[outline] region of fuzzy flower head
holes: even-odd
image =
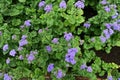
[[[8,74],[4,74],[4,80],[12,80],[12,79]]]
[[[39,28],[38,33],[42,33],[43,31],[44,30],[40,29]]]
[[[22,39],[26,39],[28,37],[26,35],[22,35]]]
[[[82,64],[80,67],[81,70],[87,68],[87,65],[86,64]]]
[[[29,27],[30,25],[31,27],[31,21],[30,20],[26,20],[24,23],[24,25]]]
[[[63,77],[64,76],[62,70],[58,70],[56,77],[59,79]]]
[[[105,6],[104,9],[106,12],[110,12],[111,10],[109,6]]]
[[[24,59],[22,55],[20,55],[19,58],[21,60],[23,60]]]
[[[111,28],[111,24],[110,23],[106,23],[105,25],[107,29],[110,29]]]
[[[87,71],[90,72],[92,72],[92,67],[90,65],[88,68],[87,66]]]
[[[65,10],[66,6],[66,2],[63,0],[62,0],[59,5],[60,8],[64,8]]]
[[[6,60],[6,64],[9,64],[10,62],[10,58],[7,58]]]
[[[25,38],[24,40],[20,40],[19,43],[20,48],[21,47],[29,43],[28,42]]]
[[[39,1],[38,7],[40,8],[45,6],[45,1],[41,1],[40,3]]]
[[[48,5],[46,5],[44,9],[46,12],[47,13],[49,13],[52,9],[52,4]]]
[[[108,2],[106,0],[102,0],[100,3],[103,5],[107,4]]]
[[[78,1],[75,3],[75,7],[80,8],[82,8],[82,10],[85,6],[83,1]]]
[[[113,77],[112,76],[108,76],[107,79],[108,80],[113,80]]]
[[[7,51],[8,49],[8,44],[5,44],[3,47],[3,51]]]
[[[12,35],[12,39],[15,40],[17,36],[16,35]]]
[[[92,25],[91,24],[86,22],[86,24],[85,22],[83,26],[87,28],[88,28]]]
[[[49,52],[53,51],[52,50],[51,46],[46,46],[46,50]]]
[[[107,39],[103,36],[100,36],[100,39],[102,43],[105,43]]]
[[[9,52],[9,56],[10,55],[14,57],[16,53],[15,49],[13,49]]]
[[[70,41],[73,37],[72,33],[66,33],[65,32],[64,37],[66,41]]]
[[[58,40],[60,39],[57,38],[53,38],[52,43],[57,44],[58,44]]]
[[[34,54],[31,54],[27,55],[28,64],[29,63],[31,63],[35,58]]]
[[[47,70],[49,72],[51,72],[54,68],[54,64],[52,63],[48,65]]]

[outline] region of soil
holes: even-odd
[[[111,51],[112,52],[108,54],[104,51],[98,51],[97,50],[96,55],[102,59],[104,61],[108,63],[111,62],[113,62],[119,65],[120,65],[120,47],[113,47]]]

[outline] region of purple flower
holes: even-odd
[[[5,44],[3,47],[3,51],[7,51],[8,49],[8,44]]]
[[[107,4],[107,1],[106,0],[102,0],[100,3],[103,5]]]
[[[75,54],[79,51],[78,50],[77,48],[70,48],[69,50],[68,48],[68,53],[71,54]]]
[[[30,54],[38,54],[37,50],[33,51],[30,51]]]
[[[21,60],[23,60],[24,59],[22,55],[20,55],[19,58]]]
[[[106,29],[102,32],[105,34],[106,39],[109,39],[110,37],[110,35],[108,29]]]
[[[41,1],[40,3],[39,1],[38,7],[40,8],[45,6],[45,1]]]
[[[87,68],[87,65],[86,64],[82,64],[80,67],[81,70]]]
[[[6,60],[6,64],[9,64],[10,62],[10,58],[7,58]]]
[[[18,47],[18,51],[21,51],[23,48],[24,47]]]
[[[23,39],[19,41],[19,46],[21,47],[29,43],[28,42],[26,39]]]
[[[50,46],[46,46],[46,50],[49,52],[51,52],[52,48]]]
[[[120,80],[120,78],[117,79]]]
[[[90,72],[92,72],[92,67],[90,65],[88,68],[87,66],[87,71]]]
[[[73,37],[72,33],[65,33],[64,36],[65,40],[68,41],[72,39]]]
[[[75,3],[75,7],[80,8],[84,8],[85,6],[83,1],[78,1]]]
[[[111,36],[114,32],[112,29],[109,29],[109,33]]]
[[[26,35],[22,35],[22,39],[26,39],[28,37]]]
[[[28,64],[29,63],[31,63],[35,58],[34,54],[31,54],[27,55]]]
[[[117,24],[117,22],[114,22],[112,25],[113,29],[116,30],[120,31],[120,24]]]
[[[48,5],[46,5],[44,9],[46,12],[47,13],[51,11],[52,9],[52,4]]]
[[[54,64],[52,63],[48,65],[47,70],[49,72],[51,72],[54,68]]]
[[[26,20],[24,23],[24,25],[30,27],[28,26],[32,26],[31,25],[30,21],[31,22],[30,20]]]
[[[13,49],[9,52],[9,56],[10,55],[14,57],[16,53],[15,49]]]
[[[12,39],[16,40],[14,39],[16,39],[16,35],[12,35]]]
[[[76,62],[74,58],[75,56],[75,54],[69,53],[71,54],[66,54],[65,59],[65,61],[70,63],[74,65]]]
[[[100,39],[102,43],[105,43],[107,39],[103,36],[100,36]]]
[[[59,7],[62,8],[66,8],[66,2],[64,0],[60,2]]]
[[[107,29],[110,29],[111,28],[111,24],[110,23],[106,23],[105,25]]]
[[[56,77],[59,79],[63,77],[63,73],[62,70],[58,70]]]
[[[57,44],[58,42],[58,38],[54,38],[52,41],[52,43],[53,43]]]
[[[104,8],[106,12],[110,12],[110,7],[106,6]]]
[[[91,24],[89,23],[84,23],[84,27],[89,28]]]
[[[108,79],[109,80],[113,80],[113,77],[112,76],[108,76],[107,80]]]
[[[39,28],[38,33],[42,33],[42,29],[40,29]]]
[[[12,80],[12,79],[8,74],[4,74],[4,80]]]

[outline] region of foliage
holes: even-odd
[[[108,76],[112,76],[116,79],[120,78],[120,74],[118,71],[119,65],[112,63],[107,63],[102,60],[94,53],[98,50],[105,50],[108,54],[113,46],[120,46],[120,19],[119,13],[120,9],[115,7],[120,6],[118,0],[108,0],[105,5],[99,0],[95,2],[92,0],[82,0],[78,1],[74,0],[67,0],[66,2],[63,0],[47,0],[43,1],[35,0],[15,0],[17,1],[9,0],[0,0],[0,53],[1,51],[0,58],[1,59],[0,66],[0,78],[6,80],[10,78],[13,80],[17,80],[23,78],[29,78],[33,80],[45,80],[45,77],[50,75],[53,80],[59,80],[63,79],[68,80],[75,80],[75,76],[82,76],[90,78],[92,80],[97,80],[96,74],[99,74],[99,76],[104,76],[107,72]],[[96,15],[88,19],[84,14],[84,8],[88,6],[89,4],[97,13]]]

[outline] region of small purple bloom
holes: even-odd
[[[23,60],[24,59],[22,55],[20,55],[19,58],[21,60]]]
[[[41,1],[40,3],[39,1],[38,7],[40,8],[45,6],[45,1]]]
[[[100,3],[103,5],[107,4],[107,1],[106,0],[102,0]]]
[[[8,74],[4,74],[4,80],[12,80],[12,79]]]
[[[52,43],[53,43],[57,44],[58,42],[58,38],[54,38],[52,41]]]
[[[110,12],[111,9],[109,8],[111,7],[105,6],[104,8],[106,12]]]
[[[18,47],[18,51],[21,51],[23,48],[24,47]]]
[[[5,44],[3,47],[3,51],[7,51],[8,49],[8,44]]]
[[[84,23],[84,27],[88,28],[92,25],[90,23]]]
[[[52,63],[48,65],[47,70],[49,72],[51,72],[54,68],[54,64]]]
[[[62,8],[66,8],[66,2],[64,0],[60,2],[59,7]]]
[[[112,76],[108,76],[107,80],[108,79],[109,80],[113,80],[113,77]]]
[[[112,24],[113,29],[116,30],[120,31],[120,24],[116,24],[118,23],[116,22]]]
[[[86,64],[82,64],[80,67],[81,70],[87,68],[87,65]]]
[[[65,61],[70,63],[74,65],[76,62],[74,58],[75,56],[75,54],[69,53],[71,54],[66,54],[65,59]]]
[[[25,38],[25,40],[20,40],[19,43],[20,48],[21,47],[29,43],[28,42]]]
[[[112,29],[109,29],[109,33],[111,36],[114,32]]]
[[[73,37],[72,33],[65,33],[64,36],[65,40],[68,41],[72,39]]]
[[[52,9],[52,4],[48,5],[46,5],[44,9],[46,12],[47,13],[51,11]]]
[[[30,21],[31,22],[30,20],[26,20],[24,23],[24,25],[30,27],[28,26],[32,26],[31,25]]]
[[[6,60],[6,64],[9,64],[10,62],[10,58],[7,58]]]
[[[39,28],[38,33],[42,33],[42,29],[40,29]]]
[[[27,55],[28,64],[29,63],[31,63],[35,58],[34,54],[31,54]]]
[[[15,40],[16,39],[16,35],[12,35],[12,39]]]
[[[107,40],[108,38],[109,40],[110,36],[108,29],[105,29],[103,32]]]
[[[120,80],[120,78],[117,79]]]
[[[63,74],[62,70],[58,70],[57,75],[56,75],[58,79],[62,78],[63,76]]]
[[[90,65],[88,68],[87,66],[87,71],[90,72],[92,72],[92,67]]]
[[[106,23],[105,25],[107,29],[110,29],[111,28],[111,24],[110,23]]]
[[[100,39],[102,43],[105,43],[107,39],[103,36],[100,36]]]
[[[75,54],[79,51],[78,50],[77,48],[70,48],[69,50],[68,48],[68,53],[71,54]]]
[[[46,50],[49,52],[51,52],[52,49],[51,46],[46,46]]]
[[[22,39],[26,39],[28,37],[26,35],[22,35]]]
[[[75,3],[75,7],[80,8],[84,8],[85,6],[83,1],[78,1]]]
[[[9,56],[10,55],[14,57],[16,53],[15,49],[13,49],[9,52]]]

